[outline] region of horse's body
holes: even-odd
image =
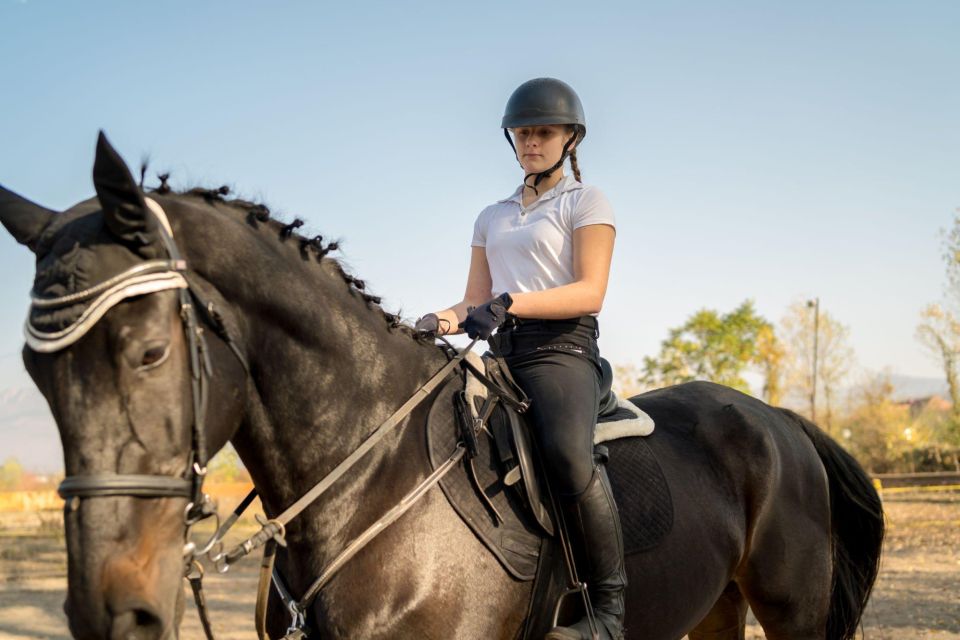
[[[674,501],[674,527],[656,549],[628,557],[627,634],[635,639],[742,638],[747,602],[770,638],[846,638],[856,625],[876,573],[882,527],[878,498],[860,468],[811,423],[730,389],[707,383],[690,383],[633,398],[659,425],[648,441],[662,467]],[[222,201],[212,193],[182,195],[157,192],[149,194],[165,209],[197,287],[218,306],[251,367],[248,376],[224,343],[208,332],[214,374],[208,416],[208,444],[213,452],[230,439],[252,475],[268,515],[283,510],[358,446],[365,436],[447,361],[442,352],[391,320],[318,242],[308,243],[249,203]],[[189,371],[173,293],[161,292],[120,303],[75,345],[52,355],[24,349],[25,366],[49,402],[61,432],[68,475],[95,472],[181,473],[189,450]],[[532,585],[512,579],[456,514],[436,488],[352,559],[318,595],[309,623],[321,638],[515,638],[522,625]],[[76,637],[170,637],[183,610],[180,581],[184,499],[84,498],[66,511],[69,568],[68,617]],[[302,593],[327,562],[430,472],[423,426],[427,409],[424,404],[324,496],[287,527],[287,550],[279,565],[294,595]],[[99,197],[54,215],[0,188],[0,220],[38,255],[37,295],[70,280],[63,274],[111,249],[134,261],[152,252],[148,224],[142,238],[119,232],[113,205],[103,204],[107,187],[129,204],[120,217],[141,215],[132,184],[97,185]],[[273,601],[269,623],[271,634],[282,636],[290,617]],[[146,364],[149,345],[167,345],[163,362]],[[101,148],[97,164],[118,162]]]

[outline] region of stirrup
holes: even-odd
[[[590,640],[600,640],[599,627],[590,597],[586,583],[579,582],[574,586],[569,588],[562,592],[557,599],[552,618],[551,629],[545,637],[545,640],[582,640],[583,634],[573,628],[559,625],[559,618],[563,603],[567,597],[577,594],[581,596],[585,614],[584,618],[587,622]]]

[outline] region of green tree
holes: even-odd
[[[742,376],[747,367],[758,362],[758,337],[771,325],[756,313],[752,301],[747,300],[733,311],[725,314],[709,309],[703,309],[695,313],[681,326],[671,330],[667,339],[662,342],[659,356],[645,358],[641,380],[651,386],[664,386],[696,380],[707,380],[749,392],[749,386]]]

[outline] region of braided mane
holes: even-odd
[[[312,254],[318,263],[325,261],[332,265],[348,287],[351,294],[362,298],[369,309],[380,312],[390,331],[398,331],[419,342],[422,338],[412,327],[402,321],[401,313],[390,313],[380,306],[382,297],[368,293],[365,281],[350,274],[345,270],[341,262],[328,254],[339,249],[339,241],[330,241],[325,244],[322,234],[308,238],[295,231],[304,225],[304,220],[299,217],[288,223],[275,218],[269,208],[264,204],[236,198],[227,198],[232,189],[225,185],[214,189],[195,187],[181,191],[175,191],[168,185],[169,173],[157,175],[161,184],[150,191],[162,195],[170,195],[200,198],[209,204],[222,203],[246,214],[246,222],[256,229],[264,225],[277,231],[279,242],[285,242],[292,239],[299,243],[299,249],[302,257],[307,258]]]

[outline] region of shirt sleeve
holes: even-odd
[[[575,207],[573,219],[573,229],[596,224],[606,224],[616,228],[616,223],[613,209],[605,195],[598,188],[592,187],[585,187]]]
[[[474,225],[471,246],[476,247],[486,247],[486,221],[485,216],[486,210],[482,210],[477,217]]]

